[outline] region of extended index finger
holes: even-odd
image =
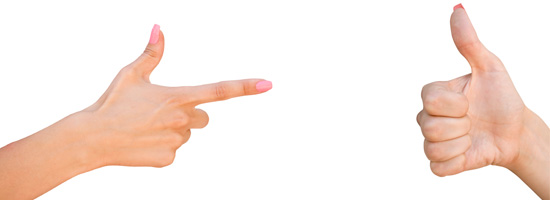
[[[186,94],[188,99],[192,102],[198,105],[199,104],[225,100],[232,98],[249,95],[253,95],[263,93],[271,89],[272,87],[272,82],[261,79],[246,79],[244,80],[223,81],[216,83],[197,86],[189,87],[186,89],[190,92]]]

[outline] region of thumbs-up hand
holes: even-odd
[[[90,155],[98,160],[98,167],[107,165],[146,166],[162,167],[171,164],[174,159],[176,150],[190,138],[190,129],[206,127],[209,118],[206,112],[195,108],[199,104],[223,100],[240,96],[260,94],[271,89],[271,82],[259,79],[253,79],[221,82],[213,84],[189,87],[167,87],[151,84],[149,80],[149,76],[161,59],[164,47],[164,38],[159,26],[155,25],[152,31],[150,40],[143,54],[132,63],[122,69],[107,90],[96,103],[79,113],[82,121],[91,122],[93,126],[83,124],[81,130],[88,136],[92,136],[86,138],[90,148]]]
[[[449,81],[435,82],[427,85],[422,89],[423,110],[418,114],[417,119],[425,139],[424,147],[426,155],[431,162],[430,166],[433,173],[439,176],[453,175],[465,171],[491,165],[503,166],[511,170],[519,176],[532,188],[542,197],[548,198],[548,186],[550,178],[548,171],[550,156],[550,138],[548,128],[540,118],[526,107],[515,88],[502,62],[480,42],[466,12],[460,4],[455,7],[450,21],[453,40],[460,53],[464,56],[471,66],[472,73]]]

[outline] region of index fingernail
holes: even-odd
[[[265,92],[271,89],[272,89],[272,82],[270,81],[261,81],[256,84],[256,88],[258,92]]]

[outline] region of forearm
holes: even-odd
[[[543,120],[531,111],[527,111],[529,112],[526,122],[526,129],[522,136],[520,154],[518,157],[515,165],[510,167],[510,170],[516,174],[520,178],[542,199],[546,200],[550,199],[550,130]]]
[[[77,175],[93,169],[90,160],[88,152],[85,151],[86,145],[75,131],[80,127],[74,124],[74,116],[70,116],[36,133],[25,138],[10,144],[0,149],[0,199],[33,199],[43,194],[69,179]]]

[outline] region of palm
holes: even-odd
[[[498,69],[496,70],[477,72],[476,70],[470,75],[451,81],[451,83],[456,82],[459,88],[464,88],[463,92],[466,96],[469,102],[469,109],[467,114],[471,121],[471,127],[469,133],[472,140],[472,144],[465,154],[466,160],[464,170],[474,169],[493,164],[498,165],[505,166],[511,162],[518,154],[518,145],[516,141],[522,126],[520,119],[523,115],[525,107],[521,99],[513,86],[512,82],[500,61],[495,56],[491,56],[487,59],[492,59],[496,65],[485,67],[488,69]]]

